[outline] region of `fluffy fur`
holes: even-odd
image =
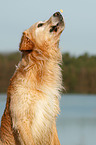
[[[59,111],[59,101],[60,91],[62,87],[61,85],[62,81],[61,76],[61,71],[59,65],[61,62],[61,55],[59,47],[58,49],[59,43],[59,39],[60,35],[64,28],[64,22],[63,18],[59,12],[57,12],[47,21],[43,22],[39,22],[33,25],[28,29],[24,32],[21,41],[19,50],[22,51],[22,58],[18,65],[14,74],[10,81],[10,84],[8,88],[6,108],[2,117],[1,124],[0,138],[1,138],[0,144],[7,145],[60,145],[57,133],[56,124],[56,118]]]

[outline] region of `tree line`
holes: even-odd
[[[82,55],[77,57],[73,56],[72,57],[69,53],[65,53],[63,54],[62,55],[62,66],[61,64],[62,72],[62,76],[63,80],[62,85],[64,86],[65,90],[62,90],[62,93],[75,93],[92,94],[96,94],[96,56],[91,56],[86,53]],[[7,92],[8,84],[9,86],[9,81],[12,76],[14,72],[16,67],[15,67],[18,63],[21,57],[21,54],[18,52],[14,53],[8,54],[0,54],[0,93],[5,93]]]

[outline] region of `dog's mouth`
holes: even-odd
[[[51,26],[50,32],[57,32],[59,28],[60,23],[58,23],[54,26]]]
[[[59,32],[57,31],[62,32],[63,31],[65,24],[64,23],[64,19],[62,15],[61,16],[60,12],[57,12],[53,14],[53,16],[48,20],[51,20],[51,24],[52,24],[50,29],[50,33],[55,32]]]

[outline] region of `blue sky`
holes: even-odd
[[[46,0],[48,1],[42,0],[41,1],[35,0],[7,0],[2,0],[0,3],[0,53],[11,52],[18,51],[20,41],[22,34],[22,32],[31,26],[31,25],[40,20],[44,20],[49,19],[49,18],[54,12],[59,11],[61,10],[59,9],[63,9],[63,15],[66,23],[65,28],[61,36],[60,43],[60,47],[62,52],[68,52],[73,55],[80,55],[86,52],[96,55],[96,0],[58,0],[60,1],[52,0]]]

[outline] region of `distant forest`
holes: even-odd
[[[96,94],[96,56],[90,56],[86,53],[83,55],[78,57],[72,56],[71,57],[69,53],[66,53],[62,54],[62,63],[61,68],[62,68],[63,86],[64,86],[66,90],[63,90],[62,93],[75,93],[92,94]],[[9,86],[9,81],[13,74],[15,70],[15,67],[18,63],[21,57],[21,55],[18,51],[17,53],[7,54],[6,55],[0,54],[0,93],[5,93],[7,92],[8,84]]]

